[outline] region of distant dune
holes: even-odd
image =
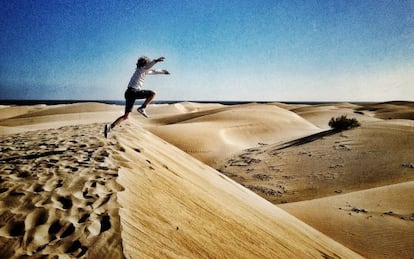
[[[103,125],[122,114],[123,106],[92,103],[0,107],[0,258],[26,256],[38,258],[45,255],[90,258],[288,258],[357,258],[361,255],[370,258],[414,258],[414,197],[412,193],[414,178],[414,155],[412,151],[414,140],[413,103],[402,102],[362,105],[343,103],[319,105],[289,105],[281,103],[229,105],[184,102],[173,104],[157,104],[149,107],[150,119],[146,119],[134,112],[131,119],[112,131],[107,140],[102,135]],[[341,115],[357,118],[362,127],[342,132],[329,132],[329,119]]]
[[[192,112],[173,116],[157,117],[156,121],[157,125],[153,127],[147,127],[150,131],[204,162],[210,163],[223,157],[228,157],[247,148],[267,143],[276,143],[301,137],[317,132],[321,130],[301,117],[294,113],[278,107],[274,105],[254,104],[244,104],[215,109],[202,110],[197,112]]]
[[[412,244],[414,243],[414,181],[403,182],[403,183],[387,185],[382,187],[372,188],[365,190],[313,200],[281,205],[282,208],[313,226],[334,239],[367,257],[380,258],[413,258],[413,252]]]

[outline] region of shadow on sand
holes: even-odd
[[[323,131],[318,133],[301,138],[282,144],[277,150],[281,150],[294,146],[298,146],[306,144],[322,138],[328,136],[336,134],[340,132],[342,132],[342,130],[335,129],[331,129],[329,130]]]
[[[41,153],[31,154],[27,155],[10,157],[6,158],[0,158],[0,163],[3,163],[15,160],[22,159],[34,159],[53,155],[62,154],[66,152],[66,148],[65,150],[59,150],[49,151]]]

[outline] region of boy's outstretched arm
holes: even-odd
[[[145,66],[145,69],[149,69],[155,65],[156,63],[164,61],[165,57],[160,57],[156,59],[154,59]]]
[[[170,74],[169,71],[168,71],[164,69],[159,69],[161,70],[155,69],[151,69],[153,70],[149,70],[148,73],[148,74],[153,75],[158,74],[162,74],[169,75]]]
[[[169,71],[168,71],[164,69],[152,69],[148,71],[148,74],[153,74],[151,75],[158,74],[163,74],[167,75],[170,74]],[[159,62],[163,62],[165,59],[165,57],[160,57],[156,59],[155,59],[150,62],[146,68],[148,69],[154,65]]]
[[[160,57],[156,59],[153,60],[156,62],[161,62],[165,60],[165,57]]]

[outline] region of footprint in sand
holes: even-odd
[[[109,146],[103,138],[97,138],[102,128],[102,124],[94,124],[79,126],[66,126],[61,128],[26,132],[12,135],[0,136],[0,150],[2,155],[0,163],[0,202],[0,239],[5,242],[14,242],[14,257],[35,258],[46,257],[57,255],[64,257],[85,257],[92,248],[95,241],[99,239],[113,240],[115,235],[114,220],[110,211],[117,207],[116,198],[116,192],[123,189],[116,182],[118,167],[112,160],[112,156],[119,156],[120,147],[115,144]]]

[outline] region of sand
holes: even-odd
[[[113,131],[107,140],[102,136],[103,125],[122,114],[123,106],[94,103],[79,103],[59,105],[0,106],[0,141],[1,145],[0,168],[0,258],[27,256],[35,258],[46,256],[93,258],[302,258],[357,258],[361,255],[370,258],[414,258],[414,213],[413,208],[414,156],[412,150],[414,139],[413,104],[409,102],[392,102],[365,106],[346,103],[323,105],[258,104],[228,105],[185,103],[153,105],[147,109],[152,118],[146,119],[134,112],[129,120]],[[361,127],[343,132],[329,132],[328,120],[332,117],[346,114],[361,121]]]
[[[414,197],[411,190],[414,177],[414,122],[405,118],[411,118],[414,113],[412,103],[402,102],[358,106],[347,104],[338,104],[292,107],[286,108],[296,112],[325,131],[292,141],[261,146],[252,147],[228,158],[224,158],[211,164],[220,171],[280,207],[360,254],[369,258],[414,258],[414,250],[412,245],[414,238]],[[327,131],[329,118],[342,115],[359,119],[361,127],[341,132]]]
[[[412,244],[414,243],[414,181],[409,181],[403,183],[390,185],[334,196],[295,203],[281,205],[281,208],[303,220],[339,242],[367,257],[386,258],[413,258],[413,252]]]
[[[153,133],[202,161],[209,164],[223,157],[228,157],[247,148],[267,143],[276,143],[291,140],[321,131],[322,130],[305,120],[293,112],[280,108],[274,105],[252,104],[244,104],[227,107],[217,108],[209,108],[201,111],[169,116],[161,116],[156,118],[156,125],[147,129]]]
[[[101,131],[101,124],[91,124],[82,126],[67,126],[54,129],[33,131],[4,136],[0,138],[2,156],[0,166],[1,173],[0,230],[1,258],[7,258],[13,256],[67,255],[81,257],[85,254],[92,258],[109,253],[119,257],[122,255],[122,243],[120,238],[119,209],[116,193],[123,189],[116,181],[118,174],[118,168],[111,160],[113,149],[110,143],[98,136]]]
[[[121,206],[121,220],[123,228],[122,234],[125,254],[128,258],[137,258],[148,257],[153,258],[180,257],[203,258],[252,258],[321,257],[325,256],[338,257],[359,257],[356,254],[295,218],[196,159],[139,127],[132,121],[133,127],[122,129],[122,137],[115,136],[126,150],[121,156],[123,167],[120,173],[119,182],[126,190],[118,195]],[[136,138],[137,132],[140,137]]]

